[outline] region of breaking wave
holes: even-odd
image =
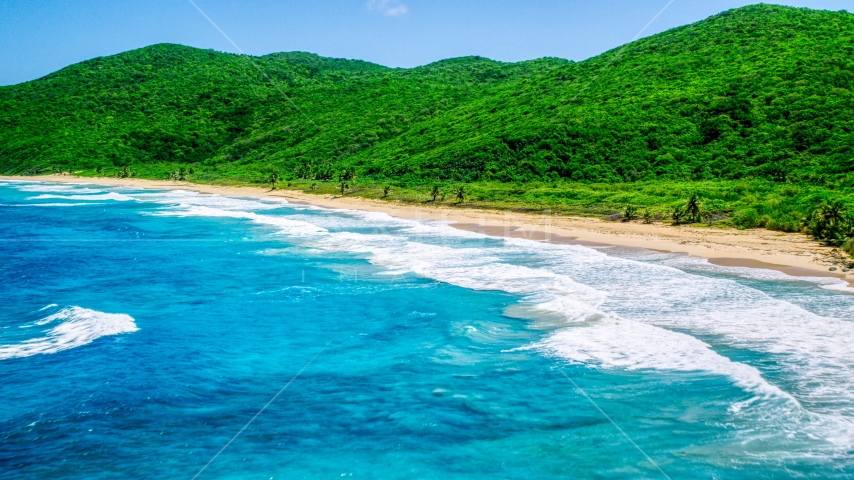
[[[42,336],[28,339],[14,344],[0,345],[0,360],[32,356],[39,354],[51,354],[85,345],[90,343],[101,337],[133,332],[138,330],[133,318],[125,314],[111,314],[88,309],[76,306],[61,309],[55,313],[35,322],[22,327],[27,328],[36,328],[48,325],[55,325],[43,332]],[[44,308],[51,308],[56,305],[51,305]]]

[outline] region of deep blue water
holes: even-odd
[[[197,478],[666,478],[850,478],[854,473],[854,346],[854,297],[835,279],[797,279],[769,271],[716,267],[684,256],[615,248],[601,249],[481,236],[439,224],[392,219],[384,215],[197,194],[6,181],[0,183],[0,468],[3,478],[192,478],[227,445]],[[282,392],[237,438],[233,438],[277,393]]]

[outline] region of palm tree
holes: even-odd
[[[650,208],[646,208],[643,213],[642,218],[643,216],[643,223],[646,224],[651,224],[654,217],[652,212]]]
[[[103,168],[102,166],[98,166],[96,169],[96,172],[98,176],[101,176],[103,173]]]
[[[821,214],[828,223],[837,224],[842,223],[844,220],[845,209],[841,202],[837,201],[834,201],[829,204],[826,204],[820,207]]]
[[[824,203],[814,210],[805,221],[805,230],[815,238],[824,242],[830,245],[842,245],[846,240],[846,238],[854,236],[854,219],[846,218],[846,210],[844,205],[838,201],[834,201],[830,203]]]
[[[276,189],[276,185],[278,181],[278,175],[274,172],[274,173],[269,174],[268,181],[271,185],[271,190],[275,190]]]
[[[183,167],[180,167],[178,171],[178,180],[181,181],[186,181],[187,170]]]
[[[691,219],[691,223],[697,223],[702,221],[701,214],[701,210],[700,203],[698,195],[695,193],[691,195],[691,196],[687,202],[685,208],[685,212]]]
[[[340,185],[340,191],[342,196],[346,195],[345,194],[345,192],[349,187],[349,185],[345,182],[342,181]]]
[[[671,215],[673,221],[673,225],[677,225],[681,223],[686,214],[683,206],[677,206],[673,208]]]
[[[464,187],[465,186],[460,186],[456,188],[451,192],[455,195],[455,197],[458,201],[458,203],[462,203],[464,201],[466,193]]]
[[[304,167],[300,165],[296,166],[293,171],[293,176],[298,179],[304,179],[306,176]]]
[[[430,194],[432,197],[432,201],[435,202],[437,198],[440,193],[440,189],[439,186],[434,185],[431,190]]]
[[[629,222],[637,218],[637,207],[631,204],[627,204],[624,210],[624,221]]]
[[[334,176],[331,166],[328,164],[323,164],[317,169],[313,176],[313,180],[319,180],[325,182],[331,180]]]
[[[343,182],[346,181],[351,180],[355,177],[355,173],[352,171],[347,169],[343,169],[339,175],[339,181]]]
[[[388,197],[390,191],[390,187],[389,186],[385,186],[383,189],[382,198],[384,198]]]

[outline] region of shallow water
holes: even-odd
[[[700,259],[633,249],[597,248],[488,237],[438,224],[401,220],[378,214],[193,193],[0,181],[0,277],[0,470],[5,478],[192,478],[227,445],[197,478],[595,478],[849,478],[854,472],[854,347],[854,295],[838,280],[795,278],[771,271],[713,266]],[[235,439],[235,435],[275,396],[275,400]]]

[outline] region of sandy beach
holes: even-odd
[[[455,227],[491,235],[524,238],[533,240],[592,245],[615,245],[681,253],[705,258],[716,265],[774,269],[793,276],[824,276],[845,279],[854,287],[854,272],[841,273],[842,265],[833,262],[839,258],[832,248],[823,246],[802,234],[776,232],[763,229],[740,230],[654,224],[611,222],[589,217],[571,217],[473,209],[462,206],[435,206],[428,204],[415,205],[389,201],[307,194],[303,192],[283,189],[271,190],[264,188],[205,185],[183,182],[134,179],[96,178],[50,175],[34,177],[0,177],[6,180],[20,180],[111,185],[153,189],[183,189],[219,195],[283,199],[293,202],[301,202],[323,207],[381,212],[401,218],[447,222]],[[836,266],[837,270],[833,272],[829,268]]]

